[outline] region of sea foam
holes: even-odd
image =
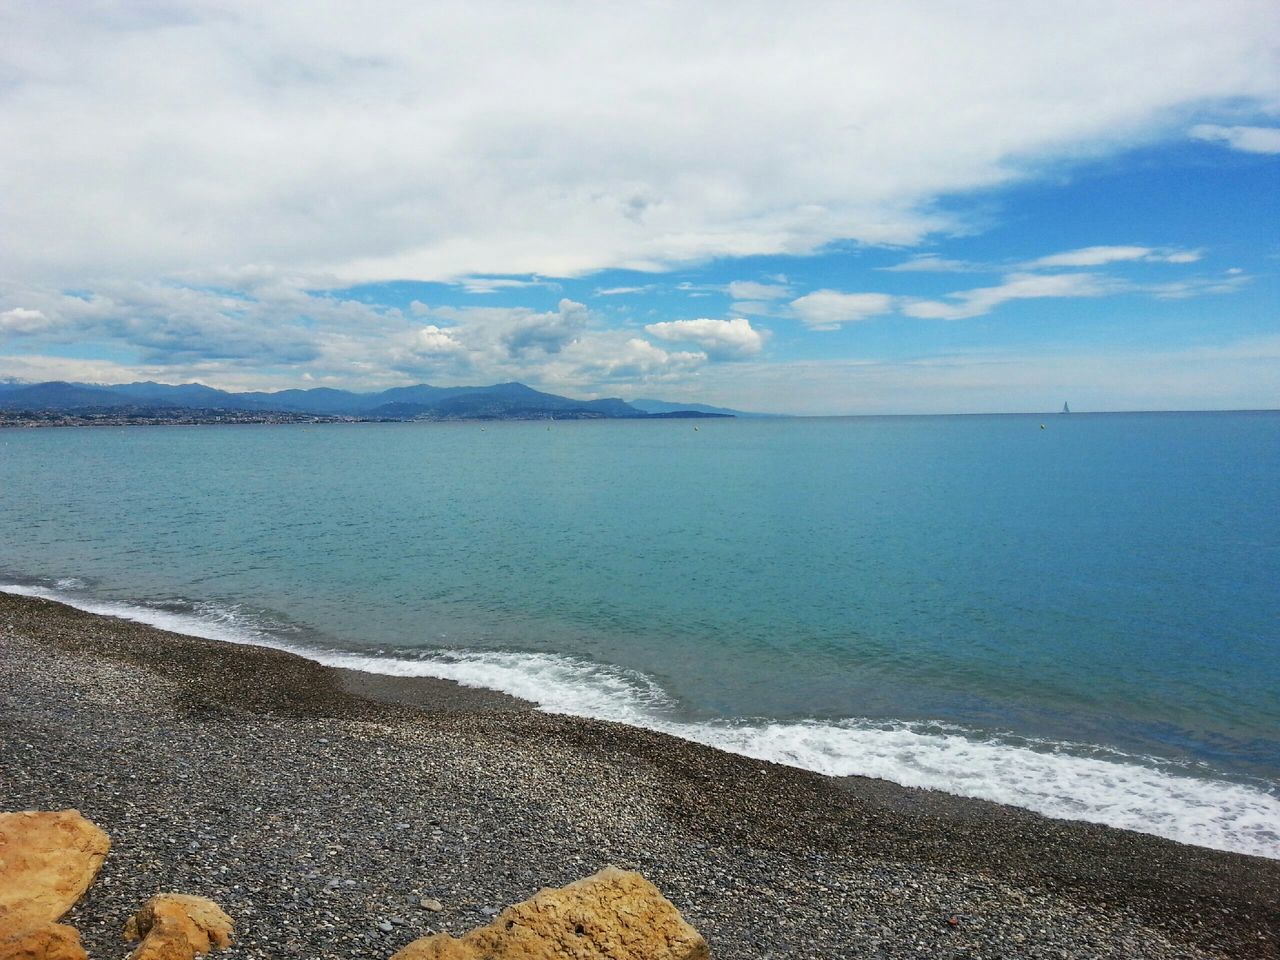
[[[1016,743],[946,724],[865,720],[775,722],[766,720],[688,722],[672,718],[674,704],[658,683],[645,675],[556,654],[461,650],[428,651],[417,657],[400,650],[357,653],[291,644],[277,631],[233,607],[197,603],[188,611],[89,598],[40,586],[4,585],[0,591],[61,601],[80,609],[208,639],[287,650],[323,664],[388,675],[434,677],[522,697],[548,712],[614,721],[659,731],[742,755],[836,776],[859,775],[1022,807],[1053,817],[1088,821],[1148,833],[1189,844],[1280,859],[1280,796],[1271,788],[1177,772],[1159,761],[1086,745],[1021,740]]]

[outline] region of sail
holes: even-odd
[[[1072,411],[1070,411],[1068,403],[1064,401],[1063,407],[1061,411],[1062,414],[1068,414]]]

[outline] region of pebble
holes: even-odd
[[[120,925],[159,885],[213,898],[236,919],[238,957],[306,956],[309,960],[387,960],[392,940],[422,935],[426,924],[389,913],[416,904],[454,936],[544,887],[566,884],[611,863],[639,867],[707,938],[717,960],[829,960],[848,957],[1045,958],[1128,960],[1280,960],[1270,918],[1280,914],[1280,862],[1190,848],[1134,833],[1041,818],[1029,812],[861,779],[837,781],[613,724],[535,713],[494,696],[472,711],[469,691],[428,680],[415,689],[434,712],[357,699],[342,692],[341,674],[281,652],[175,637],[135,623],[99,618],[40,601],[0,594],[0,771],[5,803],[17,808],[79,808],[112,835],[113,848],[92,890],[69,914],[91,956],[117,956]]]

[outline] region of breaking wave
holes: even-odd
[[[1056,818],[1089,821],[1153,834],[1189,844],[1280,859],[1280,799],[1275,788],[1191,775],[1172,763],[1089,745],[994,737],[948,724],[850,719],[835,721],[775,721],[750,719],[691,722],[673,718],[675,703],[652,678],[573,657],[547,653],[459,650],[351,652],[290,642],[286,625],[269,623],[236,607],[205,603],[158,606],[91,599],[71,592],[79,583],[65,579],[56,586],[6,585],[0,591],[60,601],[89,612],[127,619],[202,638],[288,650],[323,664],[388,675],[432,677],[503,692],[531,701],[547,712],[614,721],[659,731],[735,753],[835,776],[859,775],[1022,807]]]

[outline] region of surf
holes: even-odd
[[[779,721],[756,717],[691,722],[678,717],[678,705],[653,677],[563,654],[457,649],[359,652],[313,646],[288,639],[289,625],[264,619],[239,607],[208,602],[177,602],[163,606],[85,596],[74,579],[62,579],[53,586],[14,583],[0,586],[4,592],[58,601],[91,613],[130,620],[168,631],[223,642],[269,647],[293,653],[325,665],[398,677],[429,677],[502,692],[530,701],[545,712],[616,722],[664,733],[732,753],[837,777],[862,776],[1025,808],[1050,817],[1106,824],[1204,847],[1280,859],[1280,788],[1268,782],[1247,783],[1223,778],[1201,764],[1181,764],[1151,756],[1137,756],[1098,745],[1028,739],[946,723],[869,719]]]

